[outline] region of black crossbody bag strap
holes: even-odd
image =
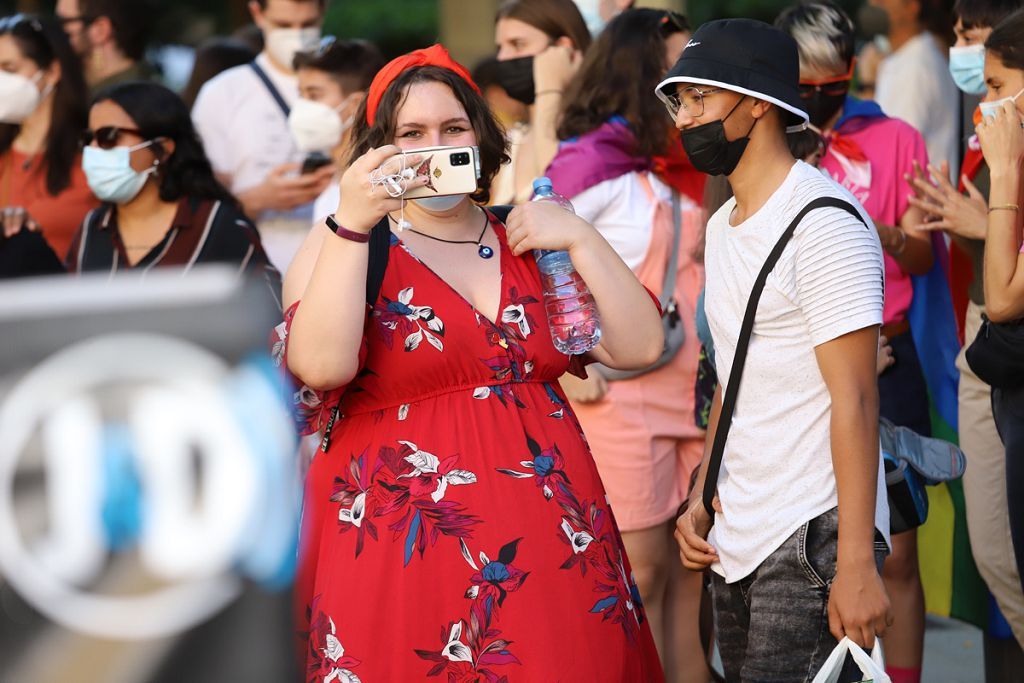
[[[740,389],[743,372],[759,302],[768,277],[774,268],[800,223],[810,211],[821,208],[832,207],[847,211],[859,221],[863,222],[862,216],[849,202],[833,197],[819,197],[806,205],[790,223],[767,258],[752,288],[744,316],[718,422],[703,489],[703,504],[712,520],[715,516],[713,504],[725,448]]]
[[[254,72],[264,85],[269,93],[281,109],[286,119],[290,116],[290,107],[264,70],[259,65],[254,62],[250,62],[249,65]]]
[[[389,259],[391,240],[391,232],[388,218],[384,217],[372,230],[370,234],[366,289],[366,302],[371,308],[375,306],[380,293]],[[503,223],[507,220],[508,216],[514,206],[499,206],[485,207]]]

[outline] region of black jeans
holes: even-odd
[[[1022,578],[1022,588],[1024,588],[1024,386],[1011,389],[992,389],[993,413],[998,431],[1006,451],[1006,480],[1011,536],[1018,569]]]
[[[748,577],[730,584],[716,573],[712,573],[712,589],[716,632],[726,680],[730,683],[805,683],[812,680],[838,643],[829,630],[828,605],[830,588],[836,572],[838,529],[838,509],[834,508],[803,525],[773,553]],[[840,678],[840,683],[861,680],[860,671],[849,657]],[[883,539],[876,535],[875,554],[879,572],[888,550]]]

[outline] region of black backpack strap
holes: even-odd
[[[264,70],[255,62],[250,62],[249,65],[257,76],[262,82],[269,93],[281,109],[286,119],[290,116],[290,108],[285,100]]]
[[[509,205],[498,205],[486,207],[502,224],[506,223],[509,213],[516,207]]]
[[[718,422],[703,489],[703,505],[713,521],[715,513],[712,503],[716,493],[721,464],[737,400],[746,358],[760,298],[768,278],[803,218],[812,210],[828,207],[838,208],[847,212],[863,223],[862,215],[849,202],[833,197],[820,197],[808,203],[795,217],[781,236],[766,260],[752,288],[744,316]]]
[[[370,232],[369,250],[366,287],[366,301],[371,308],[375,306],[379,296],[389,259],[390,247],[392,234],[390,228],[389,220],[386,215]]]

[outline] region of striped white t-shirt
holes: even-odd
[[[736,200],[729,200],[708,222],[706,257],[707,288],[705,308],[716,347],[716,367],[722,386],[727,386],[743,316],[755,278],[783,232],[799,211],[813,199],[828,195],[846,200],[859,209],[863,223],[841,209],[823,208],[811,212],[802,221],[769,278],[762,294],[718,485],[723,512],[717,515],[709,541],[718,550],[720,562],[711,567],[730,583],[745,578],[805,522],[838,505],[830,445],[830,396],[816,361],[814,347],[854,331],[882,324],[884,277],[882,249],[870,218],[852,195],[810,165],[796,161],[785,181],[758,212],[736,227],[728,224]],[[888,538],[888,509],[880,451],[875,524]]]

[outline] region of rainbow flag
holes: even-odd
[[[968,536],[962,481],[957,480],[929,488],[929,513],[927,521],[918,531],[919,563],[927,610],[939,616],[957,618],[987,630],[990,622],[989,593],[975,566]],[[957,443],[957,392],[959,375],[954,363],[960,347],[949,283],[947,244],[941,234],[933,234],[934,267],[927,275],[913,277],[914,295],[908,318],[929,391],[933,436]]]

